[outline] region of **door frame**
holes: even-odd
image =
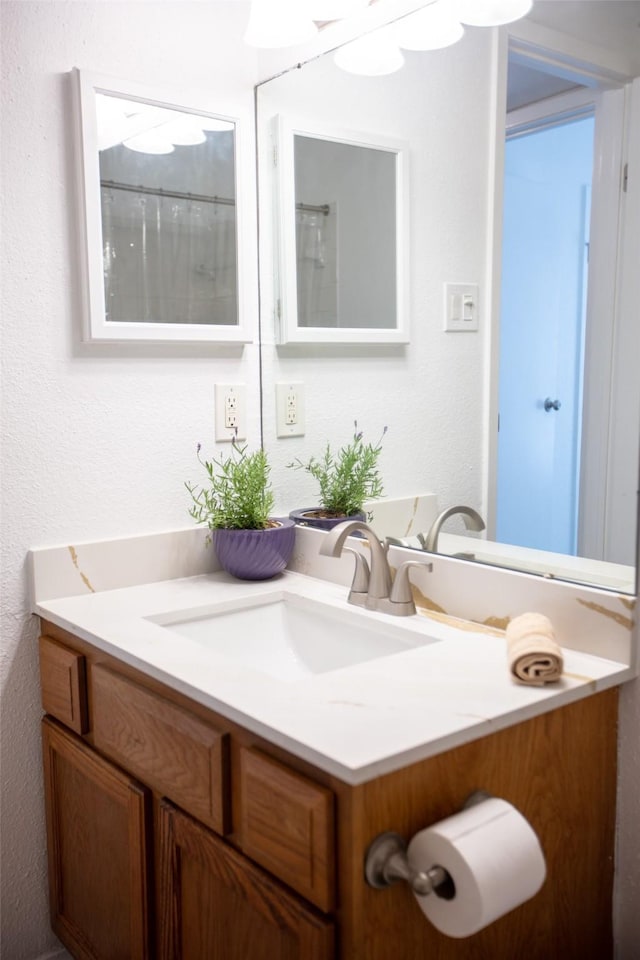
[[[586,109],[595,109],[594,173],[592,194],[591,235],[606,230],[618,239],[615,245],[590,253],[603,261],[598,271],[589,270],[587,317],[587,341],[585,345],[585,398],[590,384],[595,395],[583,407],[583,418],[578,539],[578,554],[601,557],[604,544],[608,458],[602,456],[603,449],[609,450],[611,367],[613,352],[615,313],[619,277],[618,260],[620,221],[620,172],[622,168],[625,109],[625,83],[630,82],[623,70],[616,70],[609,55],[598,62],[586,62],[582,44],[548,29],[542,32],[532,24],[519,23],[511,30],[494,30],[493,42],[492,132],[490,166],[492,204],[489,213],[486,277],[487,306],[490,328],[486,343],[485,368],[487,372],[485,392],[486,408],[484,445],[486,461],[483,473],[483,500],[489,539],[495,539],[497,511],[497,470],[499,407],[500,303],[505,146],[508,129],[524,131],[528,125],[539,125],[544,115],[551,124]],[[534,105],[514,112],[508,123],[506,112],[508,58],[510,53],[523,63],[535,63],[537,68],[583,85],[583,90],[546,99],[544,107]],[[595,357],[605,349],[609,358],[606,375],[594,376]],[[611,152],[612,136],[617,146]],[[588,490],[582,482],[588,476]]]

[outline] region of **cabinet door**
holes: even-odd
[[[160,960],[315,960],[334,960],[333,922],[317,913],[268,874],[198,823],[163,800],[160,809],[161,890],[160,897]]]
[[[53,930],[78,960],[146,960],[150,959],[147,852],[148,794],[138,783],[100,757],[83,742],[46,717],[43,721],[43,738],[48,845],[51,922]]]

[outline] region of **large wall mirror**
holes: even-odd
[[[87,300],[85,339],[92,341],[152,340],[242,342],[250,339],[243,316],[242,277],[246,253],[242,221],[243,197],[238,189],[239,149],[237,120],[166,101],[139,88],[75,70],[74,75],[81,132]]]
[[[462,504],[481,514],[486,529],[473,534],[455,514],[442,525],[437,550],[461,557],[631,593],[635,591],[640,383],[637,375],[640,335],[634,323],[640,214],[637,186],[623,184],[624,167],[640,136],[640,27],[639,2],[536,2],[527,19],[500,29],[467,28],[461,42],[440,51],[406,53],[403,69],[384,77],[355,76],[338,69],[330,51],[257,87],[264,435],[283,509],[312,501],[313,487],[300,491],[301,475],[285,469],[288,462],[348,441],[355,419],[373,441],[387,425],[381,464],[387,497],[413,503],[435,494],[438,513]],[[411,342],[407,344],[295,345],[277,342],[277,247],[273,245],[273,123],[280,114],[313,125],[338,125],[394,138],[408,144],[411,224],[406,251]],[[278,441],[275,422],[275,384],[286,380],[304,385],[306,406],[306,436]],[[469,332],[447,329],[447,284],[467,284],[478,290],[476,328]],[[404,522],[394,530],[384,523],[380,532],[421,550],[425,543]],[[564,161],[575,152],[574,133],[582,145],[582,167],[568,175]],[[513,232],[531,198],[536,208],[525,232]],[[524,400],[507,392],[522,382],[526,371],[531,382]],[[534,346],[521,333],[538,326],[546,337]],[[551,170],[541,160],[552,155]]]

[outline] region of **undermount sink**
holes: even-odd
[[[378,619],[361,610],[337,608],[330,604],[280,592],[276,595],[262,597],[233,610],[222,609],[204,614],[194,612],[178,614],[176,619],[165,616],[148,618],[158,625],[198,644],[215,654],[221,655],[284,681],[293,681],[399,653],[437,641],[420,630],[407,629],[405,620],[401,627],[390,619]]]

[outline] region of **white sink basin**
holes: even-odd
[[[262,597],[233,610],[225,609],[205,613],[192,611],[169,617],[152,617],[153,622],[212,651],[282,680],[293,681],[399,653],[437,641],[422,631],[401,626],[389,617],[378,618],[356,608],[343,609],[304,597],[279,593]]]

